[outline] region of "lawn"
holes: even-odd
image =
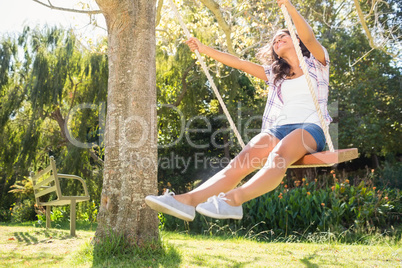
[[[162,239],[166,253],[157,256],[116,258],[95,266],[104,267],[275,267],[279,266],[292,267],[402,267],[402,243],[387,244],[386,240],[370,245],[348,245],[336,243],[271,243],[252,241],[241,238],[233,238],[225,239],[218,237],[192,236],[185,234],[162,232]],[[77,237],[70,237],[68,230],[37,228],[29,226],[10,226],[0,225],[0,267],[92,267],[94,261],[92,255],[93,250],[90,242],[94,234],[94,231],[77,230]]]
[[[94,236],[94,231],[77,231],[77,237],[71,237],[68,230],[38,228],[26,226],[8,226],[0,225],[0,267],[34,267],[38,266],[43,267],[67,267],[71,262],[75,252]]]

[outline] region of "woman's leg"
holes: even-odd
[[[222,192],[226,192],[232,190],[245,176],[262,167],[265,163],[270,153],[280,141],[275,137],[266,133],[260,133],[252,139],[242,151],[230,162],[228,166],[223,169],[197,188],[187,193],[180,195],[176,195],[175,199],[185,204],[195,206],[205,201],[210,197],[218,194]]]
[[[245,202],[264,194],[275,189],[279,185],[283,178],[288,167],[313,149],[317,147],[316,142],[312,136],[306,131],[302,129],[296,129],[279,142],[269,155],[268,159],[263,168],[258,171],[249,181],[241,186],[226,193],[225,197],[228,199],[227,204],[234,206],[238,206]]]

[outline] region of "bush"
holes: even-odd
[[[14,222],[19,222],[17,223],[28,221],[32,221],[36,220],[36,214],[34,206],[35,205],[35,201],[31,199],[26,199],[21,202],[15,204],[12,209],[11,214],[11,221]]]
[[[316,180],[309,182],[305,179],[295,183],[295,187],[291,189],[284,183],[271,192],[243,204],[244,217],[241,221],[229,220],[216,220],[197,215],[194,221],[183,225],[183,221],[167,216],[163,217],[163,227],[168,230],[184,230],[196,233],[203,233],[210,232],[213,226],[216,230],[224,230],[243,235],[250,232],[257,233],[271,231],[285,236],[296,233],[337,231],[342,232],[351,228],[363,232],[374,229],[381,230],[400,223],[402,215],[402,199],[400,191],[396,189],[387,189],[379,190],[375,187],[369,186],[363,181],[358,186],[351,186],[347,179],[342,182],[337,182],[332,186],[320,189]]]
[[[12,208],[8,209],[2,208],[0,208],[0,222],[7,222],[11,221],[11,218]]]
[[[97,218],[98,211],[98,207],[93,199],[92,201],[83,203],[77,203],[81,205],[80,209],[77,210],[77,219],[81,220],[85,222],[91,223],[95,223]]]
[[[388,187],[402,189],[402,162],[392,162],[386,161],[383,167],[376,171],[378,179],[378,184],[383,185]]]
[[[32,180],[24,176],[21,181],[16,181],[16,183],[9,188],[13,188],[8,192],[15,196],[18,201],[11,206],[13,206],[11,210],[10,217],[7,217],[7,212],[6,214],[4,210],[2,213],[2,218],[6,220],[10,220],[13,222],[19,222],[32,221],[36,220],[36,214],[34,205],[35,205],[34,193],[33,188]]]
[[[53,206],[55,207],[51,207],[51,210],[50,215],[51,221],[54,226],[60,225],[65,222],[69,221],[70,210],[69,206]],[[37,218],[38,218],[38,222],[46,222],[46,219],[45,208],[40,208],[41,213],[38,213]]]

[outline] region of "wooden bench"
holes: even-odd
[[[52,206],[61,206],[70,205],[70,235],[75,237],[76,221],[76,203],[79,202],[88,201],[90,198],[88,194],[87,187],[85,181],[80,177],[74,175],[60,174],[57,173],[56,165],[53,155],[50,159],[50,165],[45,169],[41,171],[35,175],[32,171],[30,175],[32,179],[34,192],[37,206],[46,206],[46,228],[51,228],[51,223],[50,214]],[[80,181],[83,187],[84,191],[84,196],[63,196],[63,191],[60,186],[60,178],[65,179],[72,179]],[[49,199],[54,192],[57,198],[58,199],[50,200]],[[41,199],[45,199],[48,201],[41,201]]]

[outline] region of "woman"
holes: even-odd
[[[306,154],[317,151],[322,151],[325,145],[325,137],[320,125],[318,117],[292,41],[288,31],[280,30],[275,34],[272,43],[262,48],[258,55],[263,64],[270,65],[259,65],[216,50],[201,43],[195,38],[191,38],[186,42],[192,51],[196,50],[228,66],[238,69],[264,80],[270,87],[266,108],[263,117],[263,131],[251,140],[238,156],[232,160],[230,164],[203,184],[188,193],[176,195],[168,190],[161,196],[147,196],[145,200],[150,207],[160,212],[166,213],[191,222],[195,216],[195,211],[207,216],[222,219],[232,218],[241,219],[243,215],[242,204],[250,200],[275,189],[281,182],[288,167]],[[297,29],[299,44],[302,50],[324,116],[328,124],[331,120],[327,110],[328,83],[329,73],[329,58],[327,52],[316,39],[310,26],[298,12],[289,0],[277,0],[278,6],[285,5]],[[237,188],[237,184],[246,176],[260,167],[260,169],[249,181]]]

